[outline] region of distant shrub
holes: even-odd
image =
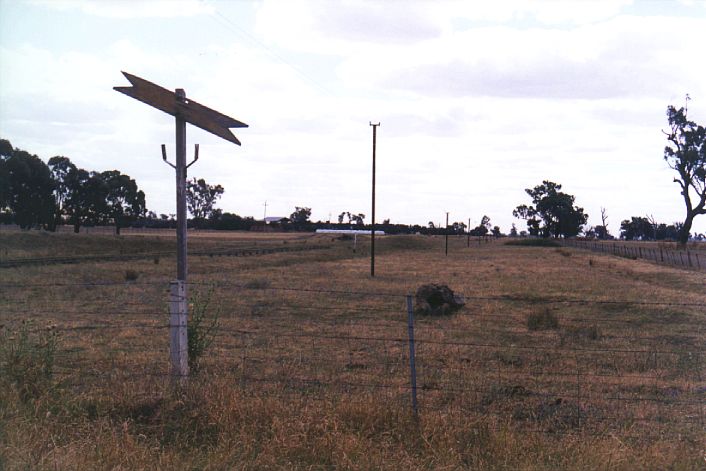
[[[558,329],[559,325],[559,319],[553,312],[548,309],[543,309],[545,310],[530,314],[527,318],[527,328],[532,331],[543,330],[551,330]]]
[[[560,243],[552,239],[544,238],[529,238],[525,239],[512,239],[505,242],[505,245],[518,246],[541,247],[561,247]]]
[[[37,398],[52,388],[53,369],[58,340],[58,334],[53,326],[43,329],[36,329],[32,321],[23,321],[18,330],[14,331],[4,328],[0,331],[0,381],[7,382],[15,386],[22,401],[27,401]]]
[[[265,289],[270,287],[270,281],[265,278],[259,278],[247,281],[243,286],[248,289]]]
[[[131,269],[129,269],[125,271],[124,277],[126,281],[134,281],[138,279],[139,275],[140,274],[136,271]]]

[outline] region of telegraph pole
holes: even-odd
[[[448,256],[448,238],[449,226],[448,222],[449,212],[446,212],[446,219],[445,238],[445,255]]]
[[[373,137],[372,160],[372,213],[371,236],[371,277],[375,277],[375,201],[376,179],[376,131],[380,123],[373,124],[371,121],[369,124],[373,127]]]
[[[471,223],[471,219],[469,217],[468,221],[467,234],[467,248],[471,247],[470,246],[470,236],[471,226],[470,228]]]
[[[267,223],[266,222],[266,215],[267,207],[268,205],[266,200],[264,203],[264,211],[263,222]]]

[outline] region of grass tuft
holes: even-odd
[[[555,330],[559,328],[559,319],[552,311],[547,308],[531,314],[527,316],[527,326],[530,331],[547,330]]]

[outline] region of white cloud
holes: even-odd
[[[706,90],[694,77],[706,72],[706,64],[695,59],[701,52],[701,45],[706,38],[706,19],[641,18],[629,17],[571,30],[512,29],[507,27],[485,27],[462,32],[407,47],[389,46],[371,49],[349,56],[337,70],[347,86],[368,88],[383,87],[389,90],[409,90],[419,95],[442,96],[458,96],[475,95],[508,97],[584,98],[593,99],[611,97],[663,95],[674,89]],[[680,37],[678,42],[663,41],[663,37]]]
[[[213,7],[203,0],[148,0],[144,1],[134,0],[33,0],[29,3],[61,11],[77,10],[87,15],[119,19],[189,17],[197,15],[213,13]]]

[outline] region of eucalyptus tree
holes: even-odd
[[[532,199],[532,205],[520,205],[513,210],[513,215],[518,218],[525,219],[531,235],[540,235],[544,237],[572,237],[578,235],[588,220],[588,216],[581,207],[574,206],[575,196],[560,191],[563,185],[545,180],[541,184],[525,191]]]
[[[706,128],[688,119],[688,109],[686,105],[678,109],[670,105],[667,110],[669,131],[663,131],[669,142],[664,151],[664,158],[667,163],[677,174],[673,181],[679,185],[684,202],[686,211],[684,222],[678,236],[678,243],[683,246],[687,243],[694,218],[699,215],[706,214]],[[687,94],[687,104],[690,99]]]

